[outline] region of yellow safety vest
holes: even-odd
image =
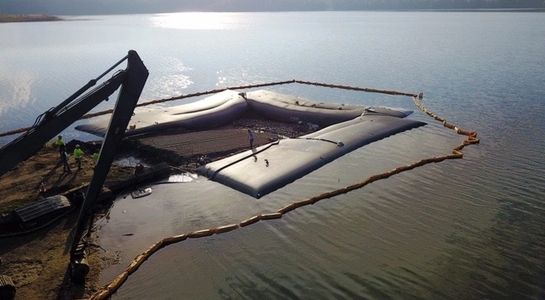
[[[73,153],[75,158],[77,159],[82,157],[84,153],[81,149],[77,148],[75,148]]]

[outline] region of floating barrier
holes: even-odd
[[[219,89],[214,89],[201,92],[193,93],[166,98],[153,100],[145,102],[139,103],[135,106],[141,107],[178,100],[214,94],[229,90],[241,90],[265,87],[290,84],[297,84],[318,86],[338,89],[378,93],[393,95],[399,95],[416,97],[420,96],[418,94],[388,90],[357,87],[342,85],[331,84],[293,79],[292,80],[280,81],[256,84],[236,86],[232,86]],[[88,119],[112,113],[114,109],[109,109],[102,111],[86,114],[79,120]],[[23,133],[24,133],[33,127],[25,127],[0,133],[0,137],[8,136]]]
[[[319,125],[323,127],[353,119],[365,113],[365,106],[338,105],[319,103],[308,100],[298,97],[287,95],[265,90],[258,90],[240,94],[247,101],[249,109],[266,118],[288,123],[306,122]]]
[[[240,229],[239,224],[228,224],[230,225],[226,225],[218,227],[214,229],[213,230],[215,234],[224,233],[232,231],[238,229],[239,227]]]
[[[359,189],[375,181],[385,179],[397,174],[405,172],[428,164],[441,162],[446,160],[463,158],[463,154],[461,151],[464,147],[480,143],[476,132],[464,130],[448,122],[427,109],[422,103],[423,94],[417,94],[346,86],[293,80],[288,82],[274,83],[270,85],[292,83],[296,83],[359,91],[383,93],[388,94],[410,96],[418,108],[432,118],[442,123],[444,127],[453,130],[458,134],[468,137],[461,144],[453,149],[451,154],[447,155],[423,159],[408,165],[403,166],[399,166],[389,171],[371,176],[358,183],[342,188],[289,204],[272,213],[265,213],[251,217],[242,221],[238,224],[231,224],[208,229],[199,230],[190,233],[166,238],[155,244],[143,253],[137,256],[124,272],[119,275],[110,283],[91,296],[90,299],[96,300],[108,298],[119,289],[129,276],[137,270],[139,266],[153,254],[161,248],[167,245],[183,241],[188,237],[197,238],[207,237],[213,234],[222,234],[240,228],[252,225],[262,220],[280,219],[283,215],[305,206],[314,204],[322,200],[327,199]]]
[[[215,128],[230,123],[236,119],[248,109],[248,104],[237,92],[230,90],[215,94],[202,100],[187,104],[161,108],[155,108],[144,111],[137,111],[131,118],[125,134],[126,137],[130,136],[160,132],[167,129],[176,128],[182,128],[190,130],[201,130]],[[79,130],[100,136],[104,136],[107,131],[110,119],[109,116],[102,116],[90,122],[74,127]]]
[[[296,209],[301,206],[298,206],[294,203],[292,203],[278,210],[278,212],[284,214]]]
[[[427,124],[418,121],[380,114],[365,114],[350,120],[336,124],[298,138],[287,138],[275,142],[272,148],[270,144],[227,157],[210,163],[197,169],[197,173],[244,193],[259,198],[292,182],[336,159],[360,147],[403,131],[416,128]],[[265,158],[268,162],[262,163]]]
[[[332,84],[316,82],[299,80],[294,80],[295,83],[309,85],[325,87],[332,88],[348,90],[367,92],[375,93],[379,93],[393,95],[399,95],[406,96],[417,97],[420,95],[413,93],[402,92],[391,90],[387,90],[368,88],[356,87],[352,86]]]
[[[212,229],[202,229],[204,230],[200,230],[192,232],[188,234],[188,238],[199,238],[209,236],[215,233],[214,232]]]
[[[281,212],[277,212],[273,213],[269,213],[261,214],[260,217],[261,220],[266,220],[277,219],[282,218],[283,213]]]
[[[247,219],[240,222],[240,227],[243,227],[251,225],[259,221],[260,221],[260,216],[258,215],[252,217]]]
[[[182,235],[178,235],[171,237],[169,237],[163,240],[165,245],[170,245],[170,244],[179,242],[184,240],[188,238],[189,237],[185,234],[180,234]]]
[[[125,135],[126,137],[144,134],[150,134],[173,128],[199,131],[218,127],[232,122],[240,117],[243,113],[250,112],[260,115],[267,119],[288,123],[309,123],[324,127],[354,119],[364,115],[368,117],[389,116],[403,118],[409,115],[413,111],[398,110],[385,107],[368,107],[360,105],[331,104],[313,101],[298,97],[265,90],[259,90],[241,93],[231,90],[227,90],[192,103],[179,105],[136,112],[132,117]],[[90,122],[76,126],[77,130],[101,136],[105,136],[109,123],[109,116],[102,116]]]
[[[290,80],[288,81],[281,81],[258,84],[246,85],[238,86],[234,86],[218,89],[214,89],[202,92],[193,93],[171,97],[168,98],[158,99],[140,103],[137,104],[136,107],[140,107],[172,101],[202,96],[219,93],[228,90],[237,90],[257,88],[278,85],[291,84],[295,82],[295,80]],[[25,127],[0,133],[0,137],[8,136],[26,132],[33,127]],[[113,109],[105,110],[84,115],[81,119],[88,119],[103,115],[109,114],[113,112]]]

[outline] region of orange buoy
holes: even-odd
[[[165,244],[171,244],[179,242],[184,240],[187,239],[188,236],[185,234],[180,234],[182,235],[178,235],[166,238],[163,240]]]
[[[278,212],[284,214],[294,210],[298,208],[300,206],[296,206],[295,203],[292,203],[278,210]]]
[[[463,157],[463,153],[462,152],[457,150],[454,150],[452,151],[454,158],[461,158]]]
[[[146,258],[146,256],[142,254],[141,254],[135,258],[128,267],[127,270],[130,273],[132,273],[138,269],[145,260]]]
[[[309,199],[301,201],[294,203],[299,205],[297,206],[299,207],[305,206],[307,205],[311,205],[315,203],[315,202],[311,200],[313,199]]]
[[[282,217],[282,213],[278,212],[273,212],[275,213],[270,213],[262,214],[260,215],[260,219],[263,220],[278,219]]]
[[[210,229],[202,229],[204,230],[199,230],[192,232],[188,234],[188,238],[199,238],[209,236],[215,233]]]
[[[241,221],[239,225],[241,226],[239,227],[244,227],[255,223],[259,221],[260,221],[260,215],[256,215],[248,219]]]
[[[228,225],[220,226],[214,229],[213,228],[214,233],[218,234],[219,233],[225,233],[231,231],[232,231],[239,228],[239,225],[237,224],[230,224]]]

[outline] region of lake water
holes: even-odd
[[[138,51],[151,73],[141,101],[227,86],[295,78],[370,87],[424,92],[427,107],[457,124],[479,132],[482,144],[466,149],[464,159],[431,165],[377,182],[362,189],[292,212],[280,220],[264,222],[230,233],[181,243],[162,249],[133,274],[113,298],[163,299],[272,298],[355,298],[544,299],[545,289],[545,13],[457,12],[300,12],[291,13],[187,13],[177,14],[76,17],[67,22],[0,24],[0,131],[30,125],[38,114],[59,102],[133,48]],[[102,272],[101,282],[107,282],[127,266],[130,260],[164,236],[236,222],[255,214],[275,210],[291,202],[356,183],[370,175],[424,158],[448,153],[463,139],[416,111],[412,118],[430,122],[427,126],[390,137],[360,149],[263,198],[257,200],[202,178],[185,183],[154,186],[153,196],[137,199],[119,197],[107,218],[99,221],[100,244],[109,251],[122,251],[118,263]],[[374,104],[413,108],[412,99],[289,85],[272,89],[330,102]],[[64,133],[69,138],[92,138],[70,129]],[[110,107],[112,100],[96,109]]]

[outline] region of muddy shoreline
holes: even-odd
[[[11,276],[17,288],[17,299],[72,299],[85,297],[96,291],[101,270],[115,263],[119,254],[102,248],[91,240],[88,259],[91,269],[84,286],[71,283],[67,270],[69,262],[71,234],[76,221],[76,214],[72,213],[48,227],[27,235],[2,239],[0,245],[0,274]],[[132,157],[152,166],[165,161],[177,170],[193,172],[199,165],[199,159],[204,156],[207,161],[216,160],[248,149],[247,129],[251,129],[255,134],[255,145],[262,145],[281,138],[299,136],[316,130],[316,127],[306,123],[292,124],[268,120],[252,114],[247,114],[227,126],[205,131],[193,131],[181,130],[164,132],[160,135],[135,138],[125,141],[117,158]],[[74,174],[63,174],[62,167],[58,163],[58,152],[52,148],[45,148],[12,171],[0,177],[0,212],[6,212],[38,199],[41,181],[45,182],[46,189],[56,193],[65,191],[89,182],[92,176],[94,163],[89,154],[83,160],[83,168]],[[112,165],[107,181],[118,181],[131,176],[134,170],[133,166]],[[96,209],[95,218],[107,217],[110,206],[107,202]]]
[[[51,299],[56,298],[60,287],[65,278],[70,256],[70,250],[71,232],[77,217],[76,209],[72,209],[68,214],[50,225],[29,234],[0,239],[0,274],[7,275],[12,278],[17,288],[17,299]],[[78,170],[74,161],[70,160],[72,173],[65,173],[59,163],[58,150],[50,147],[44,147],[43,149],[11,171],[3,175],[0,179],[0,213],[5,215],[15,209],[55,194],[61,194],[73,189],[83,186],[89,182],[92,176],[94,163],[90,155],[83,156],[82,169]],[[108,180],[130,177],[133,173],[132,168],[112,166],[109,175]]]

